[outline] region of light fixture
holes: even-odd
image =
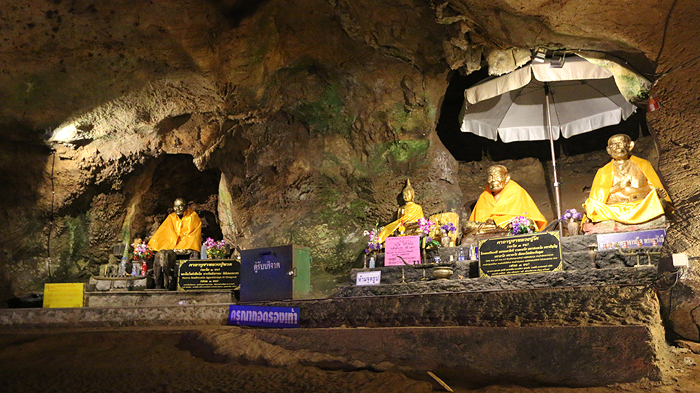
[[[561,51],[555,51],[552,56],[550,63],[550,67],[553,68],[561,68],[564,66],[565,60],[565,52]]]
[[[78,131],[74,123],[69,123],[69,124],[58,128],[54,130],[53,135],[49,138],[48,142],[69,142],[75,139]]]
[[[537,63],[544,63],[546,55],[546,49],[542,48],[537,48],[535,54],[535,55],[532,60]]]

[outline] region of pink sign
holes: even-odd
[[[399,257],[399,256],[403,258],[407,264],[420,264],[421,259],[420,248],[420,236],[401,236],[399,237],[387,237],[385,243],[385,266],[394,266],[405,265]]]

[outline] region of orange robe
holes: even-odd
[[[201,221],[196,212],[188,208],[183,215],[182,219],[175,213],[171,213],[160,226],[148,242],[148,244],[153,251],[183,249],[201,251]]]
[[[538,231],[540,231],[546,226],[547,221],[540,211],[535,203],[526,191],[518,184],[514,181],[510,180],[501,191],[499,199],[496,201],[488,186],[480,196],[470,216],[470,221],[484,222],[491,217],[499,227],[505,227],[509,221],[518,216],[524,216],[534,221]]]
[[[379,243],[384,243],[387,237],[391,236],[398,228],[401,223],[410,223],[415,222],[424,217],[423,211],[421,206],[413,202],[407,202],[404,207],[405,210],[403,215],[397,220],[385,226],[378,236]]]
[[[614,160],[599,169],[593,181],[589,197],[584,204],[587,216],[594,222],[598,222],[606,220],[612,220],[627,224],[637,224],[649,221],[664,214],[663,206],[655,188],[663,188],[659,178],[649,161],[635,156],[630,156],[630,160],[642,171],[651,185],[654,189],[643,199],[631,202],[625,202],[608,205],[607,201],[614,181]],[[670,202],[670,198],[664,198]]]

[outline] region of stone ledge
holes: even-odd
[[[646,222],[638,224],[625,224],[611,220],[608,220],[597,223],[587,222],[583,225],[583,231],[587,234],[596,234],[615,233],[639,231],[658,229],[663,229],[667,227],[667,221],[665,215],[661,216]]]
[[[361,366],[378,371],[394,369],[421,379],[427,371],[432,371],[449,382],[454,381],[469,388],[495,384],[507,384],[549,386],[602,386],[614,383],[630,382],[645,378],[657,380],[662,376],[657,362],[656,347],[658,340],[653,331],[644,326],[629,326],[484,328],[474,327],[423,328],[256,330],[251,333],[257,339],[293,351],[304,350],[333,357],[334,362],[345,364],[351,368]],[[315,365],[308,361],[304,364]]]
[[[594,325],[659,324],[658,300],[654,291],[648,286],[605,286],[601,287],[559,288],[547,288],[513,291],[471,292],[325,299],[256,303],[264,306],[297,307],[301,309],[300,326],[307,328],[348,327],[464,326],[484,327],[489,326],[577,326]],[[90,308],[36,309],[0,309],[0,331],[19,331],[62,328],[96,328],[111,327],[226,325],[230,304],[170,306]]]
[[[0,310],[0,332],[66,328],[114,328],[144,326],[187,326],[210,325],[223,325],[227,323],[229,304],[207,305],[132,307],[91,308],[60,308],[6,309]]]
[[[589,270],[630,267],[651,265],[658,266],[659,262],[659,255],[652,255],[644,254],[645,251],[659,251],[661,247],[635,247],[624,250],[629,253],[640,251],[642,256],[623,255],[618,249],[596,251],[595,257],[592,259],[587,245],[597,244],[597,235],[581,235],[561,238],[562,268],[567,271],[582,270]],[[358,271],[382,270],[382,284],[397,284],[403,281],[410,282],[434,279],[431,269],[418,269],[408,266],[382,266],[372,269],[351,269],[349,283],[354,283]],[[453,274],[450,279],[454,280],[464,278],[479,278],[478,261],[467,260],[463,261],[458,260],[459,247],[440,248],[440,256],[442,261],[453,261]],[[378,263],[383,264],[383,253],[378,256]]]
[[[659,324],[659,306],[656,294],[649,286],[602,286],[598,287],[584,287],[544,288],[524,290],[420,294],[389,296],[377,296],[277,302],[268,302],[263,305],[283,307],[300,307],[302,327],[324,328],[331,327],[468,326],[573,326],[596,325]]]
[[[508,290],[517,290],[541,288],[594,286],[611,285],[649,285],[657,279],[657,267],[652,265],[629,268],[615,268],[563,271],[517,275],[444,280],[420,281],[422,269],[404,268],[407,279],[407,283],[401,283],[401,267],[379,268],[380,269],[399,269],[388,274],[382,272],[382,282],[390,282],[386,284],[367,286],[346,285],[338,288],[337,297],[379,296],[386,295],[438,293]],[[353,277],[358,273],[359,269],[353,272]],[[433,274],[427,271],[428,278]]]
[[[124,307],[129,306],[133,307],[152,306],[211,304],[235,303],[235,297],[231,291],[178,291],[156,290],[149,290],[145,291],[131,291],[85,292],[85,303],[86,307]]]

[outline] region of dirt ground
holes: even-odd
[[[183,329],[124,329],[117,331],[68,331],[44,333],[0,334],[0,392],[203,392],[390,392],[420,392],[447,391],[426,375],[424,380],[411,379],[399,373],[362,370],[347,371],[327,370],[309,366],[273,367],[263,364],[242,364],[207,353],[196,351],[183,344]],[[444,381],[457,392],[510,393],[536,393],[651,392],[664,393],[679,392],[696,393],[700,391],[700,355],[686,349],[673,347],[674,364],[661,382],[643,381],[606,387],[584,388],[498,386],[469,389],[463,381]]]

